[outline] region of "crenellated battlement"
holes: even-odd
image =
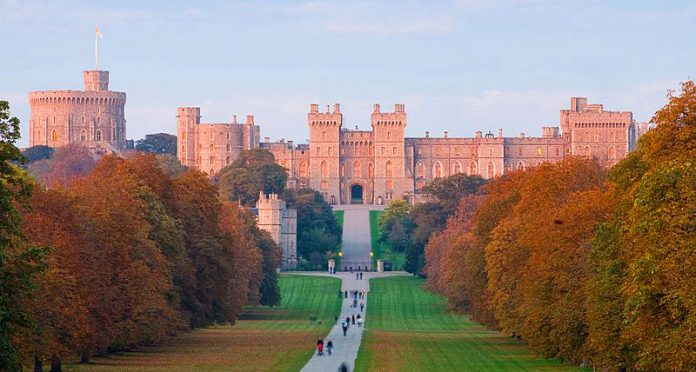
[[[308,124],[310,127],[315,126],[336,126],[341,127],[343,123],[343,116],[340,110],[340,104],[335,103],[332,112],[330,109],[330,105],[327,105],[326,111],[325,113],[319,112],[319,104],[310,104],[310,110],[308,114]]]
[[[373,127],[378,126],[398,126],[405,127],[407,122],[407,117],[404,104],[398,103],[394,105],[394,112],[389,112],[381,113],[379,104],[374,104],[373,108],[373,112],[371,116],[371,123]]]

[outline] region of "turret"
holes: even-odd
[[[196,140],[195,135],[196,125],[200,123],[200,107],[179,107],[177,110],[177,128],[178,144],[177,155],[182,165],[194,168],[195,164],[196,147],[195,149]]]
[[[83,71],[84,89],[86,91],[108,91],[109,77],[109,72],[107,71],[93,70]]]

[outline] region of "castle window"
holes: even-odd
[[[471,162],[469,166],[469,171],[468,175],[471,176],[476,175],[478,174],[477,167],[476,163],[475,162]]]
[[[341,177],[345,177],[345,164],[342,163],[340,166],[340,173]]]
[[[186,134],[185,132],[181,134],[181,140],[184,141],[186,140]]]
[[[353,177],[356,178],[360,178],[361,176],[361,165],[357,160],[353,165]]]
[[[227,144],[226,147],[226,151],[229,152],[230,152],[231,146],[230,148],[230,144]]]
[[[423,178],[424,176],[424,166],[422,162],[419,162],[416,167],[416,173],[418,178]]]
[[[584,138],[585,142],[590,142],[591,138],[590,139],[590,134],[589,132],[585,132],[584,134]]]
[[[518,156],[522,156],[522,149],[521,146],[518,150]]]
[[[230,158],[228,155],[226,158],[226,165],[229,165],[230,163]]]
[[[374,167],[372,163],[369,163],[368,166],[368,175],[370,178],[374,177]]]
[[[525,166],[524,162],[520,161],[521,162],[518,162],[517,166],[517,170],[521,170],[524,171],[525,167]]]
[[[318,145],[316,148],[316,155],[319,156],[321,151],[321,149]]]
[[[299,171],[300,175],[301,178],[307,177],[307,163],[303,161],[303,162],[300,163]]]
[[[322,190],[328,190],[328,181],[321,181],[320,188]]]
[[[393,181],[391,180],[387,180],[386,183],[386,189],[393,189]]]
[[[610,142],[615,142],[616,140],[615,132],[613,131],[611,131],[609,136]]]
[[[333,155],[332,147],[330,145],[328,148],[328,155],[331,156]]]
[[[387,140],[391,140],[391,132],[387,132]]]
[[[97,117],[97,124],[100,124],[100,117]]]
[[[583,153],[584,156],[589,157],[591,156],[591,148],[589,146],[585,146]]]
[[[97,141],[101,141],[102,139],[102,135],[101,130],[97,130],[96,133],[96,135],[95,140]]]
[[[505,171],[507,172],[511,172],[513,169],[511,164],[510,163],[506,163],[505,166]]]
[[[372,147],[368,147],[368,155],[371,156],[373,155],[373,152]]]
[[[393,167],[391,161],[387,161],[386,165],[385,166],[385,171],[386,177],[392,177],[393,175]]]
[[[461,173],[461,164],[459,162],[455,162],[453,167],[454,171],[455,174],[460,173]]]
[[[571,155],[571,148],[569,147],[567,148],[566,149],[566,155],[569,156]]]
[[[81,123],[84,124],[85,122],[85,118],[83,115],[81,118]]]
[[[322,161],[321,166],[321,177],[328,177],[328,164],[326,161]]]
[[[381,155],[385,155],[386,153],[385,147],[381,147]]]
[[[560,151],[559,148],[555,148],[555,155],[558,156],[560,155]]]
[[[212,144],[210,145],[209,146],[209,150],[211,153],[214,152],[214,145]]]
[[[422,155],[422,149],[420,148],[418,148],[417,153],[418,155]]]
[[[57,131],[53,130],[52,133],[52,141],[58,141],[58,135]]]
[[[230,133],[228,133],[230,132],[226,133],[226,139],[229,140],[230,138]]]
[[[322,137],[321,135],[322,140],[325,140],[326,134],[326,132],[322,132]]]
[[[393,147],[392,151],[392,155],[396,155],[397,153],[397,147]]]
[[[488,178],[490,179],[494,177],[495,175],[495,165],[493,162],[489,162],[488,165]]]
[[[543,150],[542,147],[537,147],[537,152],[538,156],[541,156],[543,154]]]
[[[611,159],[615,159],[616,155],[615,152],[615,148],[612,146],[611,145],[608,149],[608,158]]]
[[[441,178],[442,176],[442,166],[440,162],[439,161],[435,163],[434,168],[434,173],[433,171],[434,178]]]
[[[214,156],[210,156],[209,159],[209,165],[212,166],[214,165],[215,160]]]
[[[86,132],[85,130],[81,130],[80,135],[80,141],[86,141]]]
[[[358,149],[356,146],[354,149],[354,156],[358,156]]]

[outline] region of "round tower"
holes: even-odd
[[[200,122],[200,107],[179,107],[177,110],[177,132],[178,144],[177,155],[182,165],[189,167],[195,167],[196,153],[196,127]]]

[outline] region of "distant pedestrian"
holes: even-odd
[[[358,315],[357,318],[357,323],[358,327],[362,327],[363,321],[362,317],[360,316],[362,315]]]
[[[349,369],[346,363],[343,363],[339,366],[338,371],[339,372],[349,372]]]
[[[346,317],[346,322],[349,327],[350,325],[350,321],[351,323],[350,317]]]
[[[327,351],[329,355],[330,356],[331,356],[334,346],[332,341],[330,339],[327,344]]]
[[[363,312],[364,308],[364,303],[361,302],[360,305],[360,312]]]
[[[318,355],[323,355],[323,348],[324,344],[323,339],[318,339],[317,344]]]
[[[356,272],[356,280],[359,280],[359,273]]]
[[[352,323],[353,325],[357,324],[355,322],[355,315],[352,315],[351,317]]]
[[[342,328],[344,336],[348,335],[347,334],[348,327],[348,323],[344,320],[341,325],[342,325]]]
[[[364,279],[363,278],[363,274],[364,273],[360,272],[360,280]]]
[[[345,290],[345,298],[349,297],[348,296],[348,292],[349,291]]]

